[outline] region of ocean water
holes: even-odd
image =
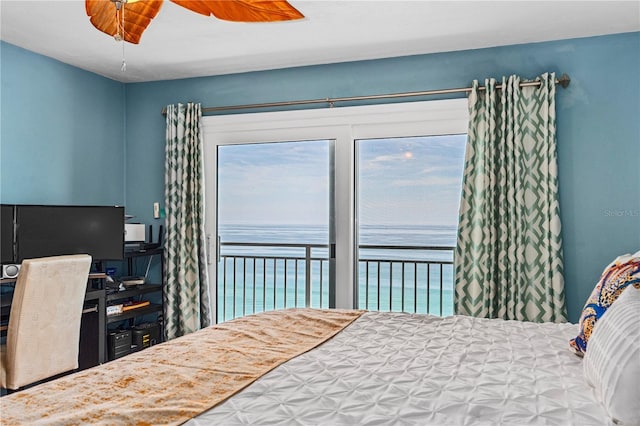
[[[329,307],[329,292],[328,231],[326,227],[306,225],[220,225],[219,230],[222,245],[218,268],[218,322],[257,312],[288,307],[304,307],[306,303],[306,275],[309,268],[310,288],[310,307]],[[428,247],[455,247],[456,226],[360,226],[357,294],[359,309],[414,312],[448,315],[453,314],[453,252],[449,250],[429,250]],[[403,246],[403,249],[361,247],[370,246]],[[256,245],[229,245],[229,243],[260,244]]]

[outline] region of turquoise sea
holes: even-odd
[[[310,291],[310,307],[329,307],[329,292],[328,231],[326,227],[310,225],[220,225],[219,232],[221,243],[221,257],[218,264],[218,322],[251,313],[287,307],[304,307],[306,303],[305,282],[309,265]],[[358,308],[374,310],[415,312],[448,315],[453,314],[453,254],[451,250],[428,250],[423,247],[455,247],[456,226],[372,226],[361,226],[359,231],[358,294]],[[392,246],[377,249],[363,246]],[[308,261],[305,254],[311,254]]]

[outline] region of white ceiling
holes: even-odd
[[[0,0],[1,40],[122,82],[153,81],[367,59],[469,49],[635,31],[640,31],[640,1],[478,1],[322,0],[289,0],[306,17],[302,20],[277,23],[232,23],[197,14],[167,1],[143,35],[139,45],[126,44],[124,51],[127,67],[125,72],[120,71],[123,54],[122,44],[93,28],[86,14],[83,0],[18,1]]]

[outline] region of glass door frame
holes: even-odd
[[[330,269],[335,300],[330,300],[330,307],[352,309],[357,306],[357,250],[358,244],[356,236],[357,223],[355,178],[356,174],[355,141],[361,139],[441,135],[467,132],[468,122],[467,98],[320,109],[237,114],[203,117],[205,196],[205,230],[208,237],[207,252],[209,266],[211,313],[217,319],[216,304],[217,297],[216,288],[218,247],[216,242],[217,228],[216,190],[217,186],[217,149],[220,145],[312,140],[334,140],[335,154],[334,192],[335,267]]]

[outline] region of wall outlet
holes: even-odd
[[[158,202],[154,202],[153,205],[153,217],[157,219],[160,218],[160,207]]]

